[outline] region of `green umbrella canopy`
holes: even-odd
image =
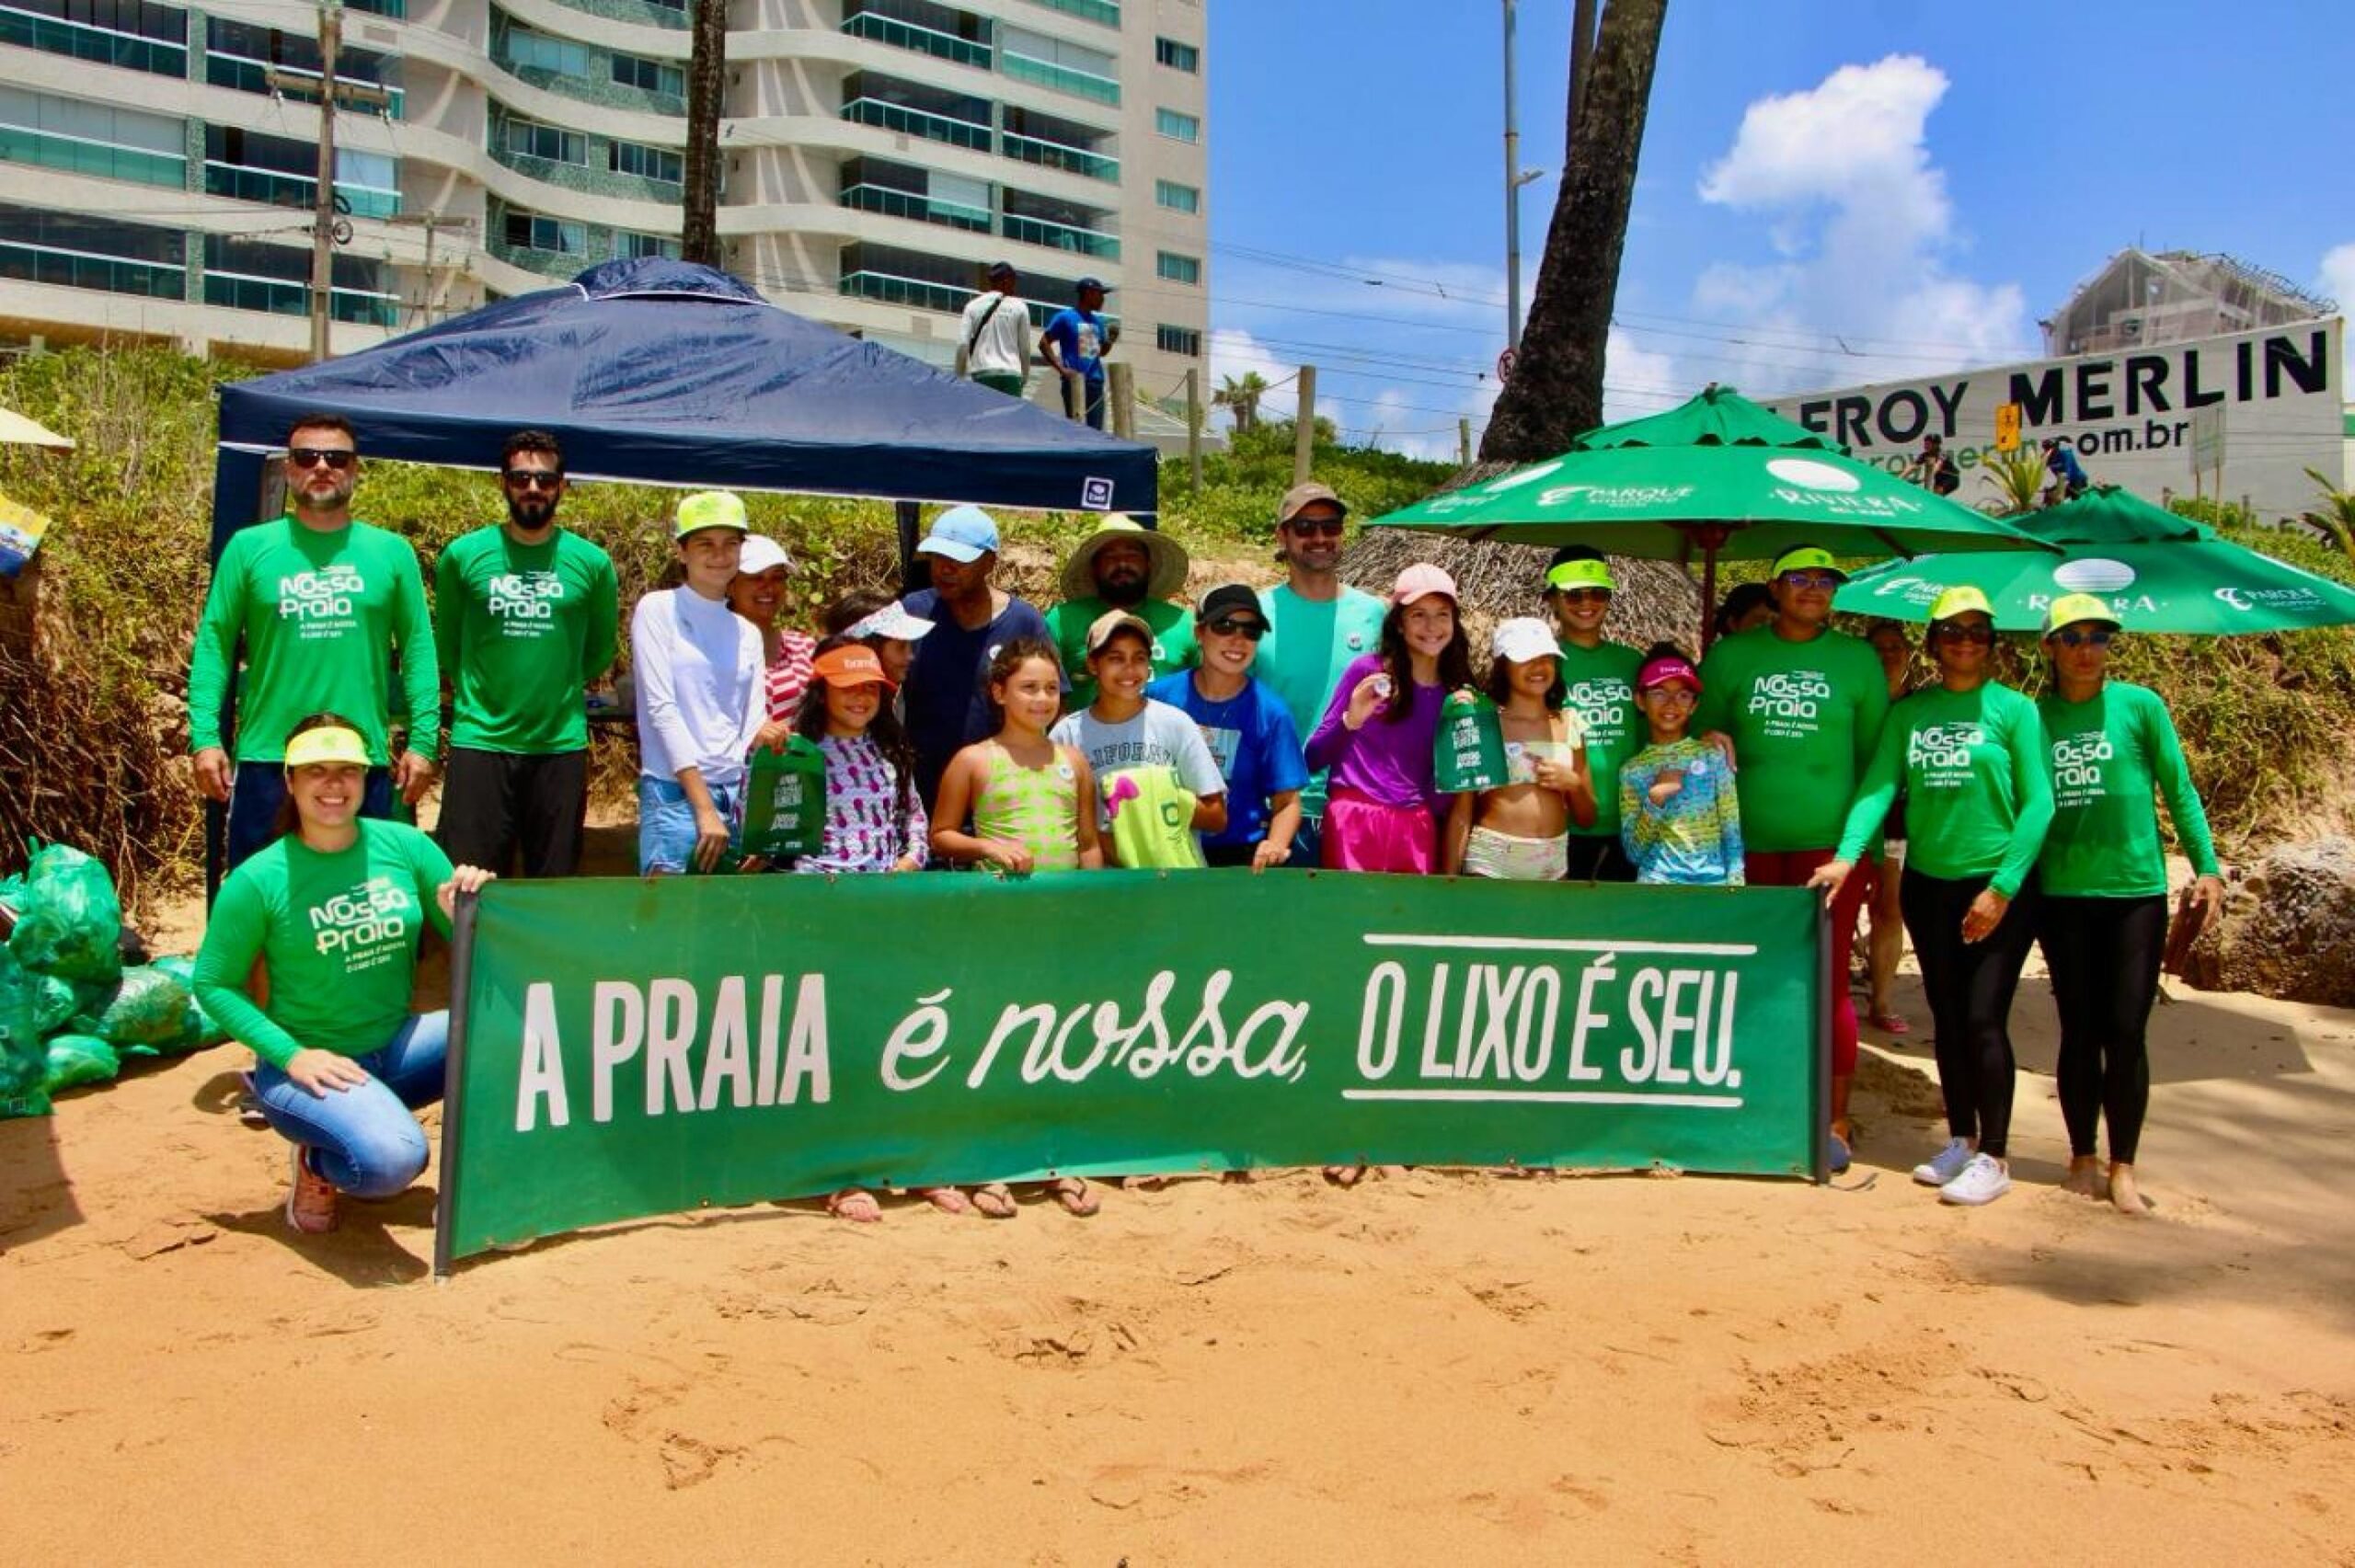
[[[2041,545],[2017,530],[1846,455],[1838,446],[1724,388],[1713,387],[1677,409],[1584,433],[1563,455],[1384,515],[1371,523],[1539,544],[1586,544],[1611,555],[1674,561],[1770,558],[1797,544],[1816,544],[1838,555],[1913,555],[1943,549],[2039,549]]]
[[[1858,574],[1834,596],[1837,610],[1924,622],[1936,597],[1947,588],[1968,584],[1988,594],[1999,629],[2041,633],[2046,608],[2061,593],[2090,593],[2105,601],[2129,632],[2209,635],[2248,635],[2355,624],[2355,590],[2223,539],[2212,530],[2111,486],[2101,486],[2071,503],[2018,520],[2034,533],[2062,546],[2061,555],[1971,551],[1887,563]]]

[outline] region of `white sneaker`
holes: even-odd
[[[1940,1187],[1941,1202],[1968,1206],[1979,1206],[1992,1202],[2007,1192],[2011,1184],[2003,1161],[1984,1153],[1974,1154],[1959,1175]]]
[[[1917,1184],[1943,1187],[1959,1175],[1972,1158],[1972,1150],[1967,1140],[1958,1138],[1950,1140],[1940,1152],[1913,1169],[1913,1178]]]

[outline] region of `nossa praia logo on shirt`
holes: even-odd
[[[1589,727],[1606,732],[1606,738],[1616,738],[1608,732],[1623,731],[1628,721],[1634,691],[1628,682],[1620,679],[1600,678],[1580,681],[1566,688],[1566,705],[1577,711]]]
[[[304,636],[333,635],[355,626],[359,597],[366,592],[366,581],[356,567],[339,565],[281,577],[277,585],[278,612],[281,620],[297,623]]]
[[[2052,739],[2051,748],[2057,804],[2079,805],[2106,794],[2103,764],[2115,757],[2115,747],[2106,731],[2095,730]]]
[[[414,897],[389,876],[380,875],[307,910],[307,921],[316,952],[322,956],[343,955],[347,975],[403,957],[417,910]]]
[[[1779,736],[1802,736],[1815,733],[1821,704],[1832,700],[1832,689],[1827,674],[1815,670],[1788,670],[1761,675],[1753,681],[1747,705],[1748,714],[1763,721],[1765,733]]]
[[[487,586],[488,612],[503,623],[502,631],[509,635],[534,636],[548,626],[565,592],[561,578],[551,569],[500,573],[491,578]]]
[[[1971,771],[1971,750],[1987,743],[1985,726],[1976,722],[1924,726],[1913,731],[1909,738],[1908,765],[1924,772],[1921,783],[1930,788],[1958,787],[1967,782]]]

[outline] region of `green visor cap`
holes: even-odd
[[[1933,624],[1948,621],[1959,615],[1976,612],[1993,617],[1993,609],[1987,597],[1979,588],[1964,585],[1947,589],[1937,597],[1931,609],[1930,619]]]
[[[1775,559],[1771,567],[1770,577],[1778,578],[1790,572],[1799,571],[1828,570],[1840,576],[1845,581],[1847,575],[1838,565],[1832,553],[1818,546],[1803,545],[1787,550]]]
[[[1607,561],[1603,559],[1584,559],[1563,562],[1547,571],[1545,580],[1549,590],[1568,590],[1577,589],[1598,589],[1606,592],[1615,592],[1615,583],[1612,578]]]
[[[693,532],[710,528],[725,528],[742,533],[750,531],[745,505],[738,496],[727,491],[705,491],[692,494],[683,498],[678,506],[675,520],[675,538],[684,539]]]

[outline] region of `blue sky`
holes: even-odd
[[[1761,394],[1874,380],[2040,353],[2036,322],[2120,246],[2226,250],[2355,307],[2354,35],[2336,3],[2065,0],[2020,12],[1901,1],[1671,0],[1620,286],[1607,384],[1614,418],[1672,403],[1713,378]],[[1319,365],[1320,407],[1353,437],[1441,456],[1453,452],[1456,417],[1485,414],[1504,336],[1499,0],[1210,0],[1212,380],[1253,367],[1277,381],[1304,361]],[[1524,309],[1553,202],[1562,154],[1568,0],[1522,0],[1518,50],[1523,165],[1549,171],[1523,194]],[[1121,301],[1132,318],[1151,318],[1149,280]]]

